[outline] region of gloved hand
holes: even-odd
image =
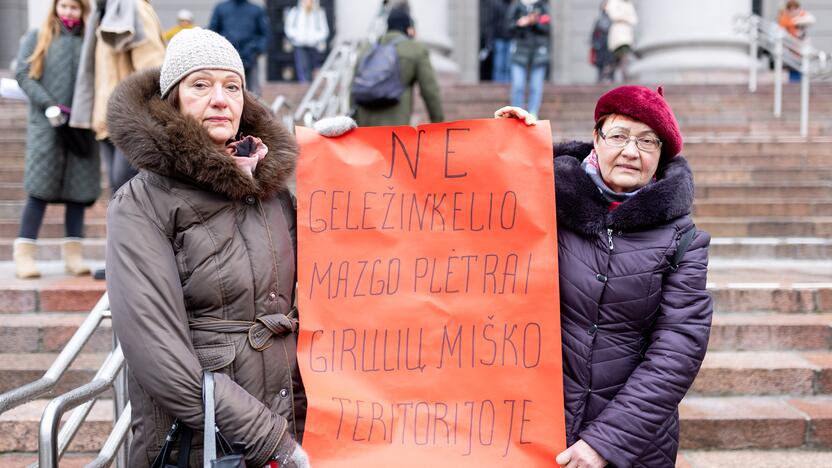
[[[338,137],[343,135],[355,128],[358,128],[356,122],[351,118],[347,116],[336,116],[322,119],[314,123],[313,128],[321,135],[327,137]]]
[[[302,448],[292,437],[288,432],[285,432],[278,444],[277,450],[275,457],[279,464],[280,468],[310,468],[310,462],[307,454]]]

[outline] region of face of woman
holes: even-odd
[[[661,153],[660,147],[653,151],[645,151],[637,146],[637,140],[643,140],[640,144],[644,146],[651,141],[658,141],[658,137],[650,127],[643,123],[618,115],[612,115],[607,117],[600,132],[594,132],[594,146],[598,159],[601,176],[609,188],[616,192],[631,192],[647,185],[656,173]],[[611,141],[620,140],[625,137],[630,138],[623,147],[616,147],[606,142],[604,136]]]
[[[76,20],[81,19],[82,9],[81,4],[75,0],[58,0],[56,7],[56,14],[60,17]]]
[[[179,95],[179,105],[181,113],[194,117],[206,129],[213,143],[223,148],[229,140],[234,138],[239,128],[244,100],[242,79],[234,72],[223,70],[198,70],[186,76],[180,83],[178,91]]]

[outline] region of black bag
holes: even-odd
[[[164,444],[161,451],[157,456],[150,468],[188,468],[189,464],[188,462],[192,440],[193,433],[192,429],[184,425],[177,419],[173,424],[166,436]],[[173,447],[177,440],[181,440],[179,454],[175,465],[169,463],[168,460]]]
[[[85,129],[80,129],[71,127],[66,123],[55,128],[60,146],[77,156],[86,158],[90,156],[96,142],[92,131]]]
[[[244,444],[230,443],[223,437],[215,424],[214,374],[206,371],[203,375],[203,398],[204,414],[203,463],[205,468],[245,468]],[[190,452],[193,434],[193,430],[177,419],[172,426],[166,437],[164,445],[150,468],[188,468]],[[177,440],[181,443],[176,465],[168,464],[168,458]],[[217,458],[218,448],[221,456]]]

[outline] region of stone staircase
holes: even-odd
[[[771,117],[771,92],[752,95],[739,86],[690,86],[669,88],[666,95],[680,118],[686,140],[685,153],[694,169],[697,182],[696,224],[713,235],[708,286],[715,299],[715,315],[708,355],[694,387],[681,405],[682,443],[678,467],[832,467],[832,136],[832,84],[814,86],[810,141],[797,138],[798,88],[785,87],[783,120]],[[49,206],[39,251],[45,277],[34,281],[15,280],[9,261],[25,194],[22,186],[26,107],[0,100],[0,393],[40,377],[103,291],[104,283],[85,278],[66,278],[61,273],[59,250],[63,212],[60,206]],[[547,86],[541,117],[551,119],[555,140],[588,139],[594,102],[604,89],[592,86]],[[46,400],[38,400],[0,416],[0,466],[21,466],[35,460],[37,425]],[[445,83],[446,119],[487,118],[508,100],[507,87],[494,85],[473,86]],[[92,458],[111,427],[112,404],[106,397],[99,402],[75,440],[61,466],[81,466]],[[54,394],[74,388],[91,378],[111,344],[110,329],[105,325],[93,338]],[[85,254],[99,265],[103,260],[107,192],[88,212]],[[299,102],[302,89],[292,85],[269,85],[265,95],[288,94],[292,104]]]

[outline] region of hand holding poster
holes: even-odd
[[[301,150],[298,169],[299,310],[300,314],[299,360],[309,405],[303,445],[316,467],[347,466],[520,466],[553,466],[556,454],[565,449],[555,214],[551,136],[548,121],[531,128],[515,120],[475,120],[410,127],[360,128],[338,138],[325,138],[306,128],[297,129]]]

